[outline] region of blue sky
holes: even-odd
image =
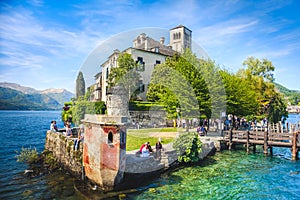
[[[1,8],[0,17],[0,81],[12,82],[42,90],[48,88],[65,88],[74,93],[76,77],[79,71],[85,67],[89,56],[99,49],[112,38],[133,30],[137,33],[150,27],[166,31],[180,24],[184,25],[193,31],[193,42],[203,48],[211,58],[222,67],[234,72],[243,67],[242,63],[248,56],[254,56],[260,59],[267,58],[275,65],[275,81],[291,89],[300,89],[300,0],[277,0],[263,1],[255,0],[251,1],[241,0],[187,0],[139,1],[135,0],[109,1],[56,1],[30,0],[26,1],[2,0],[0,4]],[[111,52],[101,50],[97,62],[102,63]],[[100,68],[98,63],[93,66],[87,66],[96,70]],[[127,39],[130,45],[135,36]],[[155,39],[160,39],[154,35],[149,35]],[[94,77],[84,77],[88,79]]]

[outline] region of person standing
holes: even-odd
[[[160,137],[156,143],[156,153],[155,151],[156,155],[155,155],[157,159],[160,159],[161,157],[162,146],[161,142],[161,138]]]

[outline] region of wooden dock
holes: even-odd
[[[282,147],[291,148],[292,154],[292,160],[296,160],[298,157],[300,146],[300,131],[292,131],[289,133],[273,132],[267,129],[263,131],[261,130],[254,129],[250,130],[232,130],[223,132],[224,140],[228,146],[229,150],[231,149],[233,144],[244,144],[248,153],[252,145],[254,152],[256,149],[256,145],[263,145],[263,152],[268,155],[268,149],[272,155],[272,147]]]

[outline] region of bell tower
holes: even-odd
[[[174,50],[180,53],[183,53],[186,48],[192,49],[192,31],[182,25],[177,26],[177,27],[170,29],[170,45],[172,48]]]

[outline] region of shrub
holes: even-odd
[[[189,132],[185,133],[182,133],[176,140],[173,145],[174,149],[176,149],[177,153],[179,154],[178,159],[179,162],[190,163],[195,163],[199,161],[200,160],[199,155],[200,151],[201,153],[201,148],[202,144],[199,138],[197,133],[194,133]]]
[[[61,116],[62,116],[62,120],[65,121],[72,119],[72,114],[73,106],[72,108],[73,102],[65,102],[64,105]]]
[[[130,101],[129,104],[129,110],[142,111],[148,111],[153,107],[155,106],[156,107],[162,110],[164,109],[164,106],[160,105],[156,103],[150,102],[133,101]]]
[[[106,110],[106,106],[104,102],[91,102],[84,100],[78,100],[80,101],[76,101],[75,105],[72,108],[73,123],[79,124],[82,119],[84,119],[84,114],[105,114]]]
[[[34,163],[36,160],[37,162],[37,160],[39,156],[37,151],[35,147],[33,150],[30,146],[30,148],[25,148],[23,146],[20,152],[16,151],[16,153],[19,155],[16,155],[17,161],[18,162]]]

